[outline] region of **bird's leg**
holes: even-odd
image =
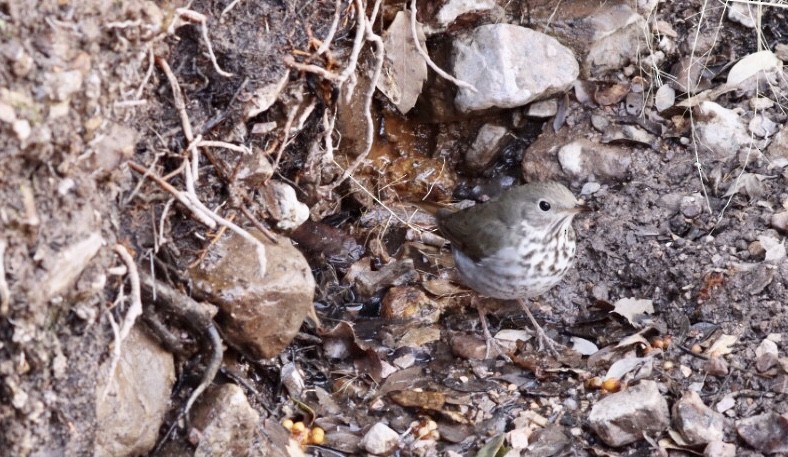
[[[518,301],[530,320],[537,334],[538,349],[541,351],[545,348],[554,356],[560,355],[558,349],[564,347],[564,346],[547,336],[542,327],[538,324],[530,310],[529,311],[527,300],[523,299],[519,299]]]
[[[483,301],[477,297],[473,297],[472,301],[477,310],[485,339],[486,347],[485,359],[489,359],[492,352],[492,348],[495,348],[496,355],[500,355],[507,359],[510,359],[506,354],[506,350],[490,333]]]

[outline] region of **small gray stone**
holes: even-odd
[[[723,428],[725,420],[721,414],[706,406],[698,394],[693,391],[688,391],[673,407],[673,424],[689,444],[700,444],[722,440],[724,436]]]
[[[676,96],[675,89],[666,84],[661,86],[660,86],[655,95],[655,106],[660,113],[671,107],[675,104],[675,100]]]
[[[385,455],[391,453],[397,447],[399,440],[399,435],[393,430],[382,422],[378,422],[369,429],[360,442],[360,446],[368,452],[377,455]]]
[[[704,457],[735,457],[736,453],[736,446],[730,443],[726,443],[722,441],[712,441],[705,447],[704,452]]]
[[[593,407],[589,416],[589,422],[592,429],[608,446],[618,447],[635,442],[643,438],[643,434],[657,435],[663,432],[669,425],[669,412],[667,402],[660,393],[656,381],[642,381],[641,383],[626,390],[611,395],[601,400]]]
[[[162,348],[138,326],[134,326],[123,344],[120,359],[112,377],[108,375],[110,360],[106,361],[99,370],[98,383],[96,387],[96,432],[94,457],[123,457],[147,454],[155,445],[164,416],[168,409],[172,387],[175,381],[175,370],[173,356]],[[106,389],[106,381],[111,378],[110,388]]]
[[[626,177],[631,163],[631,154],[626,148],[600,144],[583,139],[579,139],[561,147],[558,152],[559,162],[564,171],[571,176],[582,179],[594,177],[604,181],[621,181]]]
[[[782,415],[772,412],[770,412],[740,420],[736,424],[737,433],[748,445],[760,452],[769,454],[784,453],[788,453],[788,413]]]
[[[783,211],[772,215],[770,223],[772,227],[784,233],[788,233],[788,211]]]
[[[259,415],[250,405],[242,389],[234,384],[225,384],[217,388],[212,388],[207,391],[192,415],[192,423],[200,432],[200,440],[194,453],[194,457],[230,457],[247,455],[252,446]]]
[[[480,129],[474,142],[466,153],[465,158],[468,167],[475,170],[481,170],[488,166],[495,158],[500,149],[501,144],[505,137],[508,131],[505,127],[492,124],[485,124]]]
[[[693,194],[693,195],[682,197],[680,204],[680,208],[681,212],[685,217],[690,218],[694,218],[701,214],[703,210],[702,202],[704,198],[698,194]]]

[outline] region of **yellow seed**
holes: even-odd
[[[658,349],[664,349],[665,347],[665,343],[663,339],[659,339],[659,338],[652,341],[652,347]]]
[[[700,354],[702,351],[702,347],[698,344],[694,344],[691,348],[691,352],[696,354]]]
[[[608,392],[617,392],[621,389],[621,384],[619,380],[614,378],[610,378],[605,380],[602,384],[602,389]]]
[[[663,339],[665,346],[665,348],[669,347],[671,345],[672,341],[672,336],[668,335],[666,335]]]
[[[292,420],[290,419],[286,419],[282,421],[282,423],[283,427],[290,431],[292,430],[294,424]]]
[[[310,443],[318,445],[322,444],[325,440],[325,432],[322,428],[318,427],[314,427],[310,432]]]
[[[674,363],[671,361],[665,361],[663,364],[663,369],[667,370],[671,370],[674,366]]]
[[[305,424],[300,421],[295,423],[292,426],[291,431],[295,433],[303,433],[306,429]]]

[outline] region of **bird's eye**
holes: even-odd
[[[544,200],[541,200],[538,205],[539,205],[539,208],[543,211],[548,211],[552,208],[551,207],[550,203]]]

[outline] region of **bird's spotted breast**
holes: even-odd
[[[573,231],[571,227],[567,230],[562,227],[555,237],[545,243],[526,236],[517,246],[506,247],[476,262],[459,250],[453,251],[457,268],[463,283],[486,296],[502,299],[513,299],[533,297],[541,294],[558,284],[572,263],[574,255]]]

